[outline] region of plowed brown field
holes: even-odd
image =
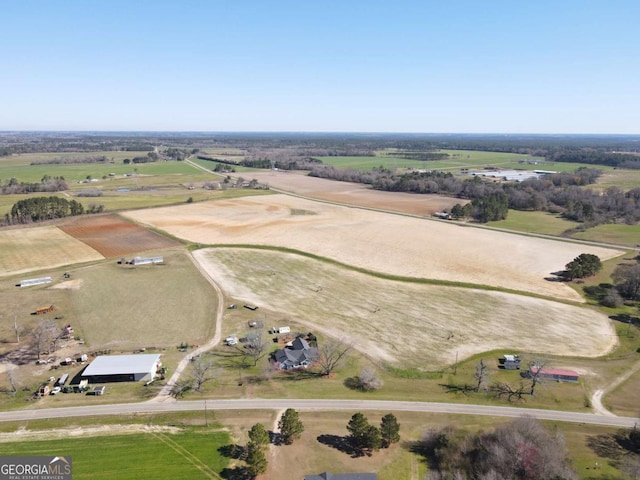
[[[61,230],[88,245],[107,258],[112,258],[129,255],[146,251],[173,247],[179,245],[179,243],[142,227],[113,215],[100,215],[98,216],[85,216],[73,219],[59,226]]]

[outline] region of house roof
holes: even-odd
[[[292,343],[293,349],[296,350],[302,350],[309,349],[310,347],[309,343],[304,339],[301,337],[297,337]]]
[[[286,349],[281,349],[275,352],[275,361],[282,363],[288,361],[292,363],[297,364],[305,360],[311,361],[315,359],[317,355],[317,350],[312,348],[307,349],[303,350],[296,350],[288,348],[284,348]]]
[[[303,480],[378,480],[378,477],[376,473],[359,473],[333,474],[329,472],[325,472],[315,475],[306,475]]]
[[[161,354],[133,354],[131,355],[105,355],[96,357],[94,361],[83,371],[82,376],[107,375],[129,374],[136,373],[146,373],[152,370],[159,360]]]

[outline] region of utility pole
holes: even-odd
[[[17,324],[17,315],[15,315],[14,318],[14,328],[16,336],[17,342],[19,345],[20,341],[19,330]]]

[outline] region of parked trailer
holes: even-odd
[[[49,306],[37,308],[35,312],[33,312],[33,314],[38,315],[40,315],[52,312],[56,310],[56,308],[53,304]]]
[[[156,264],[164,263],[163,262],[163,258],[164,257],[161,256],[157,257],[134,257],[129,263],[132,265]]]
[[[53,278],[49,277],[43,277],[39,278],[22,280],[20,282],[17,286],[22,287],[26,287],[31,286],[51,283]]]

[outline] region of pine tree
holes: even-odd
[[[397,443],[400,439],[399,431],[400,429],[400,425],[394,415],[390,413],[382,417],[380,428],[381,440],[381,444],[383,448],[387,448],[393,443]]]
[[[257,423],[249,430],[248,434],[250,442],[263,449],[270,443],[270,437],[263,424]]]
[[[285,411],[278,424],[283,441],[286,444],[291,444],[295,438],[299,438],[304,429],[304,424],[300,421],[298,412],[294,409],[289,408]]]
[[[247,446],[247,457],[246,461],[250,474],[254,477],[261,474],[266,472],[268,464],[266,457],[263,450],[260,446],[253,443],[254,442],[249,442]]]

